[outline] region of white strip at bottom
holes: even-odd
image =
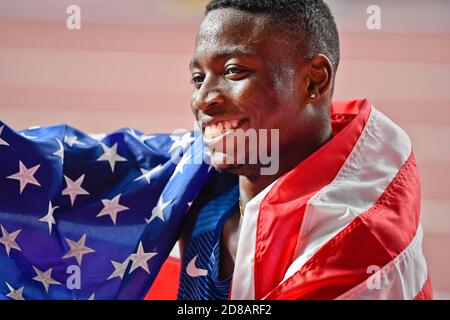
[[[337,300],[413,300],[423,287],[428,277],[426,261],[422,251],[422,242],[423,234],[422,227],[419,225],[416,235],[413,240],[404,251],[403,251],[393,260],[378,271],[373,274],[365,281],[337,298]]]

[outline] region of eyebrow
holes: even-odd
[[[218,60],[231,57],[240,57],[244,56],[249,57],[256,56],[256,54],[252,51],[242,47],[231,47],[233,48],[229,48],[223,49],[213,53],[209,58],[212,60]],[[190,69],[195,68],[200,68],[200,63],[198,59],[194,57],[191,61],[190,60],[189,67]]]

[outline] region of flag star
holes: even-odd
[[[162,165],[159,165],[151,170],[147,170],[143,168],[140,169],[142,173],[142,175],[134,180],[135,181],[146,179],[148,185],[149,184],[153,175],[160,171],[162,169]]]
[[[4,244],[8,257],[10,256],[10,253],[11,249],[15,249],[19,251],[22,251],[19,245],[17,244],[16,239],[19,234],[22,230],[20,229],[10,233],[0,224],[0,227],[2,232],[2,236],[0,239],[0,244]]]
[[[123,279],[124,275],[125,275],[126,269],[130,260],[128,257],[123,263],[121,263],[111,260],[111,264],[112,263],[114,267],[114,271],[113,272],[107,279],[108,280],[118,277],[118,278]]]
[[[92,293],[90,297],[89,296],[88,300],[95,300],[95,293],[96,292]]]
[[[82,184],[85,177],[84,173],[83,175],[76,180],[77,181],[72,181],[71,179],[64,175],[64,176],[67,186],[62,192],[62,195],[69,195],[71,200],[71,205],[73,206],[77,196],[80,195],[89,195],[89,192],[88,192],[80,186]]]
[[[49,228],[49,233],[51,236],[52,229],[52,225],[55,224],[56,224],[53,214],[55,209],[59,208],[59,206],[57,206],[53,207],[51,201],[49,203],[48,211],[46,215],[39,219],[39,221],[47,223]]]
[[[191,156],[183,156],[179,163],[178,164],[176,168],[174,174],[173,172],[172,178],[176,176],[177,173],[181,173],[181,175],[184,171],[184,168],[187,163],[188,165],[188,163],[191,158]]]
[[[174,135],[176,136],[171,136],[171,139],[174,141],[170,149],[169,148],[169,153],[170,153],[180,147],[181,147],[183,152],[186,150],[195,139],[196,138],[192,137],[190,132],[188,132],[181,136]]]
[[[117,214],[122,211],[129,210],[129,208],[120,204],[119,202],[121,194],[119,194],[111,200],[106,199],[102,200],[104,207],[101,211],[96,217],[100,217],[102,216],[109,215],[113,222],[115,226],[116,224]]]
[[[157,136],[153,135],[142,135],[139,140],[143,143],[145,143],[145,141],[152,139],[153,139]]]
[[[17,290],[12,287],[9,283],[5,282],[10,292],[6,296],[14,300],[25,300],[25,298],[23,296],[23,292],[24,288],[23,286],[18,289]]]
[[[20,133],[21,136],[28,139],[31,139],[34,140],[39,138],[35,136],[29,136],[22,132],[23,133]]]
[[[85,145],[85,143],[78,141],[78,137],[76,136],[65,136],[64,138],[64,142],[71,147],[73,147],[75,145]]]
[[[192,202],[188,202],[187,204],[189,208],[192,206],[193,202],[191,201]]]
[[[208,173],[213,169],[217,170],[213,164],[211,157],[210,151],[207,149],[205,149],[205,157],[206,155],[205,162],[207,164],[209,164],[209,166],[207,170]]]
[[[128,131],[129,134],[138,140],[142,139],[141,138],[137,132],[132,128],[129,128]]]
[[[86,234],[84,234],[77,242],[70,239],[65,238],[66,241],[70,248],[70,250],[63,257],[63,259],[67,259],[72,257],[76,257],[75,258],[79,266],[81,266],[83,255],[95,252],[93,249],[85,246],[86,238]]]
[[[6,141],[1,138],[0,139],[0,145],[2,145],[9,146],[9,145]],[[5,126],[4,125],[0,127],[0,137],[1,137],[3,130]]]
[[[138,268],[144,269],[149,275],[150,273],[148,266],[148,261],[156,255],[157,255],[157,253],[151,252],[146,253],[143,248],[142,242],[140,242],[138,248],[137,253],[133,254],[131,254],[129,258],[132,261],[132,265],[130,270],[130,274],[135,270]]]
[[[91,138],[98,141],[102,141],[107,135],[103,133],[98,134],[94,134],[90,133],[92,134],[88,134]]]
[[[37,185],[37,186],[41,187],[40,183],[38,182],[34,176],[34,175],[38,169],[39,169],[40,165],[30,168],[27,168],[20,160],[19,163],[19,172],[17,172],[17,173],[7,177],[7,178],[11,179],[15,179],[19,181],[20,183],[20,195],[28,183],[29,184]]]
[[[57,141],[59,148],[56,152],[55,152],[52,154],[61,158],[61,161],[63,164],[64,160],[64,147],[62,143],[59,139],[54,139]]]
[[[164,215],[163,211],[167,206],[171,204],[172,200],[169,200],[171,201],[165,203],[163,200],[163,197],[161,196],[158,201],[157,205],[153,208],[152,212],[152,216],[148,219],[146,219],[146,222],[149,223],[151,222],[157,217],[164,221]]]
[[[52,272],[52,268],[49,269],[45,272],[43,272],[37,268],[33,266],[33,268],[35,271],[36,275],[37,276],[32,279],[40,282],[41,282],[45,289],[47,293],[49,293],[48,292],[50,285],[54,284],[55,285],[61,285],[61,283],[55,280],[51,277]]]
[[[97,161],[108,161],[110,165],[112,172],[114,172],[114,170],[116,162],[125,162],[128,160],[124,158],[117,154],[117,149],[118,143],[114,144],[111,148],[107,147],[106,145],[102,143],[101,145],[104,151],[104,154],[97,159]]]

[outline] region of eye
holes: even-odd
[[[249,70],[245,68],[235,65],[231,65],[227,67],[224,73],[224,76],[229,79],[234,80],[240,80],[242,79],[248,74]]]
[[[204,80],[205,77],[201,74],[200,73],[196,73],[192,75],[191,82],[196,88],[199,88],[202,84]]]

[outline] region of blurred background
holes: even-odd
[[[34,126],[66,123],[91,133],[110,132],[123,127],[133,127],[146,133],[157,132],[171,132],[177,128],[195,129],[189,107],[191,88],[188,64],[193,50],[196,31],[201,20],[206,0],[1,0],[0,5],[0,119],[16,130]],[[328,0],[336,19],[341,37],[341,64],[338,74],[335,100],[341,100],[367,97],[377,107],[407,131],[412,139],[422,178],[424,246],[436,298],[450,299],[450,188],[447,184],[450,176],[450,42],[450,0],[420,0],[372,1]],[[67,6],[77,4],[81,10],[81,30],[69,30],[66,26]],[[369,30],[366,23],[369,16],[365,10],[373,3],[381,8],[381,29]]]

